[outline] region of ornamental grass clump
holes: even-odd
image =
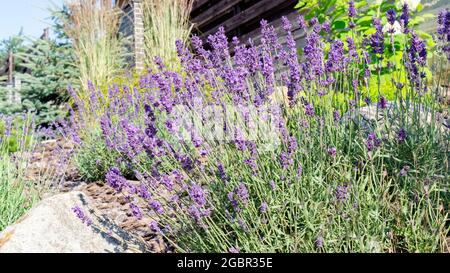
[[[321,35],[328,30],[314,18],[307,23],[300,15],[296,23],[307,32],[303,58],[298,57],[296,45],[291,31],[293,23],[283,17],[283,27],[287,43],[283,47],[273,27],[263,20],[261,24],[261,44],[232,38],[230,43],[223,28],[207,39],[209,50],[199,37],[192,37],[192,51],[179,40],[176,44],[182,73],[168,71],[162,66],[141,76],[138,86],[111,87],[105,105],[99,94],[93,102],[101,108],[95,122],[102,132],[102,140],[110,153],[119,155],[118,164],[125,164],[133,176],[124,175],[117,164],[111,164],[106,175],[106,182],[130,201],[130,212],[139,219],[150,209],[149,229],[164,236],[178,252],[442,252],[448,250],[449,220],[448,124],[444,118],[448,109],[442,101],[448,79],[448,40],[443,25],[450,11],[443,11],[439,18],[440,35],[437,39],[438,49],[432,54],[441,66],[432,66],[434,78],[430,79],[424,74],[429,53],[420,37],[411,29],[402,33],[405,51],[400,62],[393,59],[388,69],[382,61],[386,47],[392,46],[389,33],[384,32],[378,19],[374,18],[374,33],[363,37],[352,28],[345,42],[337,40],[328,42]],[[368,97],[371,70],[390,69],[395,89],[395,100],[389,102],[384,95],[387,90],[378,87],[377,101]],[[92,109],[84,107],[79,110],[73,125],[82,128],[76,121],[91,115]],[[82,150],[83,144],[83,130],[74,130]],[[130,183],[128,179],[140,180],[140,184]],[[234,47],[234,55],[230,55],[230,47]],[[286,68],[277,73],[279,65]],[[408,73],[396,73],[402,69]]]
[[[153,63],[153,59],[156,55],[168,65],[170,69],[179,69],[179,64],[176,52],[175,43],[177,39],[182,40],[185,44],[188,40],[192,29],[192,25],[189,21],[193,3],[193,0],[143,0],[144,38],[145,65],[148,67],[156,67],[157,64]]]
[[[110,84],[114,78],[121,74],[125,65],[125,59],[127,55],[125,51],[126,40],[119,34],[119,27],[121,12],[118,8],[108,6],[105,1],[91,0],[70,0],[65,2],[66,7],[58,16],[61,21],[62,28],[72,43],[77,60],[75,64],[79,73],[81,89],[77,90],[78,94],[87,104],[89,100],[88,86],[88,82],[91,82],[98,86],[105,86]]]

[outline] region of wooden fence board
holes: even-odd
[[[232,8],[237,4],[243,0],[224,0],[226,1],[221,1],[216,5],[213,6],[209,9],[195,17],[191,20],[196,23],[196,27],[201,27],[210,22],[222,14],[226,12]]]

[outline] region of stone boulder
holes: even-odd
[[[44,200],[39,203],[15,224],[7,228],[0,233],[0,253],[101,253],[144,252],[148,251],[144,242],[137,237],[125,231],[100,214],[92,206],[90,201],[86,195],[80,192],[71,192],[50,197]],[[73,210],[74,206],[78,206],[89,220],[89,225],[85,223],[77,217]]]

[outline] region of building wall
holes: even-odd
[[[257,42],[260,38],[260,32],[259,28],[261,19],[266,19],[270,24],[274,26],[279,34],[283,33],[281,26],[281,17],[286,16],[293,22],[298,13],[294,8],[298,1],[296,0],[194,0],[193,9],[191,13],[191,20],[194,25],[193,32],[201,37],[205,39],[209,35],[215,33],[220,26],[224,26],[228,37],[238,36],[242,41],[248,41],[249,37]],[[143,0],[116,0],[115,4],[123,9],[124,15],[122,18],[120,29],[122,34],[133,37],[133,44],[129,49],[134,51],[133,64],[140,68],[144,65],[135,61],[143,57],[143,32],[142,13],[142,9],[135,10],[134,6]],[[422,0],[421,2],[425,8],[420,14],[428,13],[437,14],[439,10],[446,7],[450,9],[450,0]],[[303,46],[305,33],[298,28],[297,24],[293,24],[293,33],[299,47]],[[432,19],[427,21],[421,25],[421,29],[431,33],[436,29],[436,19]]]
[[[236,36],[245,42],[249,38],[257,39],[260,37],[259,26],[261,19],[265,19],[275,26],[279,33],[282,34],[281,25],[281,16],[286,16],[293,21],[298,13],[294,7],[299,1],[295,0],[201,0],[195,0],[192,15],[192,21],[194,24],[194,33],[204,38],[218,30],[219,26],[223,25],[229,37]],[[439,11],[444,8],[450,8],[450,0],[422,0],[421,4],[425,7],[419,14],[429,13],[437,15]],[[429,32],[435,31],[436,27],[436,18],[429,19],[420,26],[420,29]],[[304,35],[293,23],[294,31],[294,35],[300,46]]]
[[[259,36],[260,20],[265,19],[277,28],[281,25],[280,20],[281,16],[287,16],[293,18],[297,13],[294,8],[298,1],[296,0],[204,0],[195,0],[193,9],[191,15],[194,26],[194,33],[204,38],[211,34],[215,33],[220,26],[224,26],[226,32],[229,37],[235,36],[240,37],[243,41]]]

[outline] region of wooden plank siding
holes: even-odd
[[[297,13],[294,8],[298,0],[195,0],[191,15],[191,20],[194,25],[194,33],[203,38],[216,32],[220,26],[224,27],[228,37],[235,36],[241,37],[245,35],[249,36],[249,33],[256,34],[262,19],[265,19],[271,22],[280,18],[284,15]]]

